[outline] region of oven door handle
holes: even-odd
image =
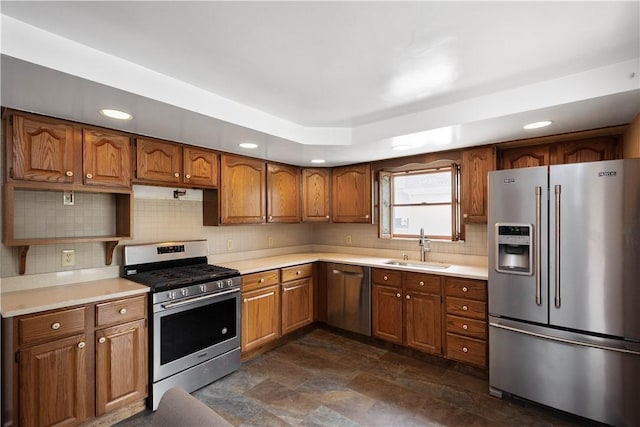
[[[191,298],[187,300],[179,301],[166,304],[162,304],[163,309],[169,309],[186,305],[202,301],[219,297],[228,294],[240,292],[240,289],[232,289],[234,290],[229,290],[209,295],[206,295],[198,297]]]

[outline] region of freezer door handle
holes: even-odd
[[[536,201],[534,246],[535,244],[535,273],[536,295],[536,305],[542,305],[541,294],[541,249],[540,245],[541,241],[541,229],[540,225],[541,221],[541,198],[542,188],[538,185],[535,189]]]
[[[560,254],[561,219],[561,185],[555,185],[555,307],[560,309],[561,303],[560,274],[561,263]]]
[[[567,344],[576,345],[610,351],[640,356],[640,352],[624,348],[609,346],[590,342],[582,341],[539,333],[509,326],[493,322],[489,322],[489,326],[517,333],[520,333],[543,339],[554,341]]]

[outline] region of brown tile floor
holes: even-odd
[[[458,426],[567,426],[585,424],[581,420],[514,399],[496,399],[488,395],[488,382],[474,371],[441,359],[427,362],[343,337],[323,329],[316,329],[306,335],[243,364],[240,370],[192,394],[215,410],[235,426],[428,426],[435,425]],[[150,426],[152,414],[148,411],[119,423],[120,427]]]

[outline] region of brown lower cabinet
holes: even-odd
[[[10,393],[3,392],[3,425],[26,426],[76,425],[139,400],[142,406],[147,395],[147,328],[146,295],[100,303],[90,304],[3,319],[3,380],[13,379]]]
[[[374,336],[399,344],[403,344],[419,350],[434,354],[442,354],[441,309],[441,277],[435,275],[380,269],[372,269],[372,332]]]

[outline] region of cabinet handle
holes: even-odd
[[[92,179],[93,177],[94,176],[90,173],[87,173],[86,176],[87,179]]]
[[[179,177],[179,173],[177,171],[175,174],[174,172],[174,177],[178,178]]]
[[[106,342],[106,338],[104,337],[100,337],[98,341],[101,345],[102,344]]]
[[[468,218],[468,214],[464,213],[466,214],[463,214],[463,218],[466,218],[464,219]]]
[[[468,330],[468,325],[467,324],[463,324],[462,328],[465,330]]]
[[[190,174],[186,174],[185,177],[186,179],[190,179],[191,177],[191,175]]]
[[[468,349],[467,347],[463,347],[462,350],[464,353],[468,353]]]
[[[266,280],[264,278],[260,278],[258,281],[260,283],[262,283]]]
[[[326,215],[326,219],[329,219],[330,218],[329,215]]]
[[[370,217],[368,213],[366,216],[365,214],[365,219],[370,219],[368,218]]]
[[[301,271],[296,271],[296,275],[300,275],[301,273]]]
[[[463,286],[462,289],[462,291],[466,293],[468,290],[469,289],[465,286]]]
[[[410,295],[406,295],[406,299],[408,300],[412,298],[411,297]]]
[[[269,215],[269,219],[270,221],[273,220],[273,216],[271,215]]]
[[[79,349],[83,349],[85,346],[86,345],[85,342],[80,342],[77,344],[77,348]]]
[[[247,297],[246,299],[245,297],[243,300],[244,303],[247,303],[248,301]]]
[[[387,281],[388,279],[389,278],[385,275],[383,278],[383,280]]]
[[[467,305],[463,305],[462,308],[463,311],[467,311],[468,310],[468,306]]]
[[[127,313],[127,309],[125,308],[123,308],[119,310],[119,313],[123,315]]]
[[[422,281],[420,281],[419,284],[420,286],[424,286],[424,282]]]
[[[399,293],[397,293],[396,296],[397,298],[401,298],[401,294]]]
[[[58,322],[56,322],[52,324],[51,327],[54,330],[58,330],[61,326],[62,325]]]
[[[73,176],[73,172],[71,171],[66,171],[65,175],[69,177],[72,177]]]

